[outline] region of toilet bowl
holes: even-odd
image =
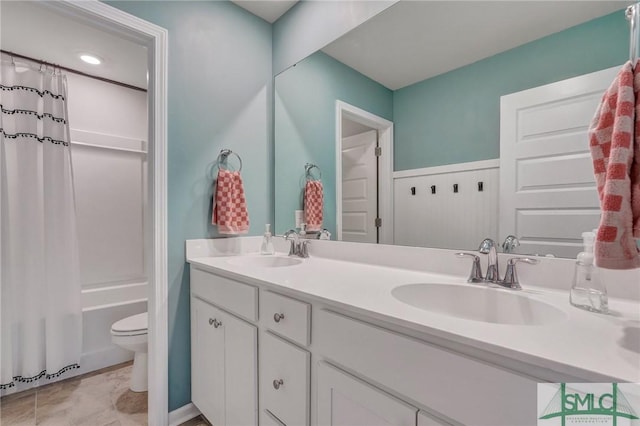
[[[125,318],[114,323],[111,328],[112,342],[117,345],[123,348],[134,352],[134,360],[131,377],[130,389],[135,392],[142,392],[147,391],[148,387],[147,375],[148,321],[148,314],[146,312]]]

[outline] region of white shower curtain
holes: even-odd
[[[3,55],[0,71],[0,102],[2,109],[0,116],[0,260],[0,389],[12,388],[19,382],[29,382],[56,377],[71,369],[78,368],[82,342],[82,318],[76,222],[66,98],[66,78],[51,67],[17,64]]]

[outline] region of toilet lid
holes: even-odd
[[[146,331],[148,327],[148,314],[149,313],[145,312],[140,314],[135,315],[125,318],[114,323],[112,327],[112,331],[117,332],[125,332]]]

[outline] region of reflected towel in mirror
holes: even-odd
[[[306,182],[304,194],[304,207],[305,221],[308,231],[319,231],[322,229],[323,215],[323,185],[321,181],[317,180],[307,180]]]

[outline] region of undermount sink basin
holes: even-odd
[[[563,320],[567,317],[563,311],[551,305],[515,292],[471,284],[467,286],[444,284],[410,284],[396,287],[392,291],[393,297],[402,302],[423,310],[443,315],[470,320],[490,323],[516,325],[543,325]]]
[[[302,259],[293,257],[273,255],[266,255],[264,256],[240,256],[229,259],[227,263],[240,266],[248,266],[264,268],[284,267],[297,265],[302,263]]]

